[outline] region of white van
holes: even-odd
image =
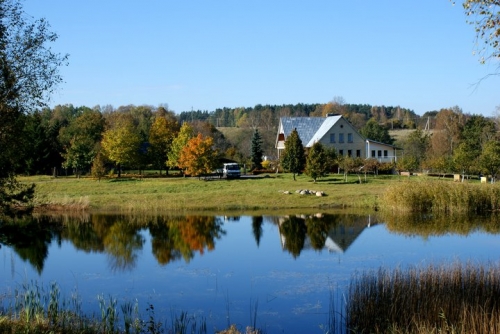
[[[240,167],[239,164],[235,163],[224,163],[223,168],[223,176],[227,178],[239,178],[241,175]]]

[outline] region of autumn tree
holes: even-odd
[[[130,118],[123,114],[123,117],[116,123],[114,127],[105,131],[103,135],[102,143],[102,147],[110,160],[116,163],[118,170],[118,177],[121,177],[121,167],[126,164],[132,165],[137,163],[141,141],[140,137],[136,131]]]
[[[56,41],[59,36],[49,30],[49,23],[44,19],[35,19],[25,13],[19,0],[0,0],[0,135],[0,211],[7,211],[14,206],[28,202],[33,198],[34,190],[34,185],[25,185],[18,182],[15,177],[16,168],[21,162],[22,143],[20,139],[23,131],[24,120],[23,115],[27,114],[44,105],[56,88],[58,84],[62,82],[62,78],[59,74],[59,67],[65,65],[67,61],[67,55],[55,54],[49,45]]]
[[[324,148],[324,147],[320,142],[316,142],[309,150],[306,160],[305,174],[311,177],[316,183],[317,178],[323,177],[327,174],[329,166],[328,165],[328,157],[327,153]]]
[[[101,178],[105,176],[106,172],[105,163],[105,159],[104,154],[100,151],[98,151],[98,152],[95,156],[92,162],[91,171],[91,173],[92,177],[96,178],[100,182]]]
[[[217,164],[218,152],[213,149],[213,141],[211,137],[204,138],[200,133],[197,136],[190,139],[180,153],[179,162],[179,167],[185,170],[185,173],[192,176],[199,176],[209,173],[215,169]]]
[[[177,120],[171,115],[165,113],[164,115],[157,115],[151,127],[149,134],[149,144],[148,151],[154,166],[160,170],[160,176],[164,166],[166,165],[166,160],[171,149],[172,143],[179,130],[179,126]],[[168,173],[168,167],[167,169],[167,175]]]
[[[176,137],[173,139],[171,147],[167,155],[166,165],[169,167],[174,168],[180,167],[179,159],[182,151],[187,144],[189,140],[193,137],[193,130],[191,126],[186,122],[181,126],[181,127]]]
[[[214,125],[206,121],[195,121],[190,123],[190,125],[193,129],[193,133],[197,134],[200,133],[205,137],[211,137],[213,140],[214,148],[221,152],[225,152],[231,145],[222,132],[217,129]]]
[[[479,161],[481,168],[487,175],[491,175],[492,179],[492,184],[495,180],[497,175],[500,170],[500,143],[496,140],[491,140],[485,144],[483,151],[479,157]]]
[[[363,166],[363,161],[359,158],[355,158],[348,156],[340,156],[337,161],[338,164],[340,169],[343,170],[344,180],[344,182],[347,182],[347,178],[348,174],[354,172],[358,175],[359,183],[361,183],[361,179],[359,175],[360,168]]]
[[[437,113],[432,136],[430,139],[430,157],[433,158],[448,156],[449,157],[453,155],[453,151],[457,147],[460,140],[460,133],[465,123],[465,117],[463,114],[461,109],[457,107],[442,109]]]
[[[296,180],[296,174],[301,173],[305,166],[305,154],[303,145],[301,140],[296,129],[294,129],[289,136],[285,139],[285,148],[283,153],[281,157],[281,163],[284,169],[289,172],[293,173],[293,179]]]
[[[463,3],[463,7],[468,18],[467,22],[475,26],[476,38],[477,52],[480,56],[480,62],[484,64],[487,61],[492,60],[492,61],[500,59],[500,2],[497,0],[465,0]],[[483,42],[482,47],[478,42],[482,40]]]
[[[365,160],[363,166],[363,171],[365,175],[365,182],[367,173],[372,173],[375,175],[376,175],[378,174],[378,170],[381,164],[378,160],[374,158],[370,158]]]
[[[252,165],[252,169],[261,169],[262,167],[263,150],[262,147],[262,138],[258,130],[259,129],[255,129],[252,138],[251,155]]]
[[[472,151],[466,143],[462,141],[458,146],[454,152],[453,158],[455,169],[462,173],[462,183],[465,179],[465,176],[475,170],[477,166],[475,166],[477,161],[475,160],[478,156],[476,152]]]

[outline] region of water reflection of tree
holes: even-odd
[[[280,226],[280,231],[282,235],[285,239],[284,248],[292,254],[294,258],[298,257],[303,249],[306,236],[307,228],[305,224],[305,219],[294,216],[290,216],[282,222]]]
[[[263,233],[263,227],[262,229],[263,221],[263,217],[261,216],[252,216],[252,228],[254,237],[258,246],[260,245],[260,241],[262,237]]]
[[[156,223],[149,228],[152,238],[153,253],[160,264],[166,264],[182,257],[187,263],[191,260],[196,252],[204,254],[205,250],[209,251],[215,249],[215,240],[220,238],[226,233],[222,228],[222,221],[214,216],[186,216],[184,217],[176,217],[170,218],[162,223]]]
[[[66,227],[63,232],[63,238],[71,241],[76,248],[82,250],[86,252],[100,252],[104,251],[103,237],[98,234],[93,224],[89,223],[85,223],[73,222],[75,223],[66,224]]]
[[[402,214],[385,214],[383,218],[386,222],[387,228],[393,232],[405,235],[417,235],[426,238],[432,236],[439,236],[449,234],[468,235],[477,231],[482,231],[493,234],[500,234],[500,216],[496,214],[481,216],[455,215],[433,215],[435,216],[416,214],[410,214],[406,215]]]
[[[38,219],[31,216],[27,216],[20,218],[12,218],[2,217],[0,227],[0,244],[6,245],[12,248],[19,256],[22,260],[27,261],[34,267],[40,275],[43,270],[45,260],[48,254],[48,248],[55,237],[60,243],[60,229],[56,228],[52,222],[46,218],[42,218]]]
[[[340,217],[338,216],[332,216],[314,215],[306,218],[305,222],[307,229],[307,234],[309,237],[311,242],[311,246],[316,250],[320,250],[325,247],[325,242],[328,236],[329,230],[339,223]],[[332,219],[327,219],[327,217],[330,218]]]
[[[111,269],[120,270],[130,269],[136,266],[137,252],[142,249],[144,242],[144,238],[139,233],[139,229],[128,224],[124,221],[119,221],[112,225],[103,241],[106,253],[109,255],[110,265]]]

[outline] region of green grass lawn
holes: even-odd
[[[53,209],[89,209],[93,211],[150,212],[209,211],[272,211],[278,209],[318,209],[327,210],[347,207],[368,210],[375,208],[379,197],[390,184],[402,180],[396,176],[367,176],[366,183],[363,175],[361,185],[357,176],[350,176],[345,183],[342,175],[335,174],[318,180],[315,184],[308,176],[300,175],[294,182],[291,174],[270,174],[255,177],[230,180],[222,179],[200,180],[198,178],[164,177],[141,178],[125,175],[120,178],[103,179],[99,182],[90,178],[60,177],[56,178],[45,176],[21,177],[21,181],[36,184],[35,206]],[[301,189],[305,189],[325,192],[326,196],[320,197],[313,195],[300,195],[294,192]],[[291,194],[283,194],[286,190]]]

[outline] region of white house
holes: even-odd
[[[282,117],[279,124],[276,145],[279,158],[284,147],[286,139],[295,128],[305,148],[309,148],[316,142],[320,142],[326,147],[335,147],[339,155],[346,156],[357,157],[367,159],[371,158],[376,159],[380,162],[395,162],[397,157],[395,146],[378,142],[365,138],[344,118],[340,115],[330,115],[324,118],[322,117]]]

